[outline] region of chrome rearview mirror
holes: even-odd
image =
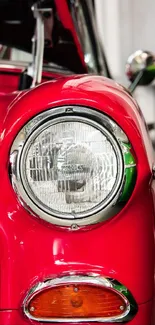
[[[131,83],[130,90],[133,91],[137,85],[147,85],[151,83],[154,80],[155,76],[155,56],[152,52],[139,50],[137,51],[131,55],[129,57],[126,64],[125,71],[127,77]]]

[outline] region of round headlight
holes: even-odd
[[[53,109],[49,118],[43,113],[46,116],[33,126],[32,121],[25,126],[18,135],[12,147],[12,154],[17,153],[14,165],[13,178],[13,184],[19,195],[26,204],[34,212],[42,218],[52,223],[63,225],[70,225],[75,224],[77,219],[79,226],[96,222],[102,218],[97,215],[108,207],[112,207],[122,189],[124,178],[124,161],[121,147],[117,140],[104,124],[84,116],[75,115],[57,116],[54,119],[52,115]],[[15,148],[18,142],[18,152]],[[103,120],[103,115],[101,114]]]

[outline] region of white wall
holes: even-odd
[[[111,71],[115,79],[127,86],[128,82],[125,76],[124,69],[127,58],[131,53],[138,49],[143,49],[155,51],[155,0],[95,0],[96,4],[96,11],[99,35],[105,50]],[[155,121],[155,90],[154,86],[150,86],[146,87],[138,87],[135,93],[135,95],[142,109],[144,115],[147,122]]]
[[[16,61],[32,62],[32,54],[27,53],[23,51],[15,49],[12,49],[11,54],[11,60]]]

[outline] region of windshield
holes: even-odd
[[[66,22],[70,17],[70,14],[67,5],[66,1],[62,0],[62,3],[66,4],[66,11],[63,17],[63,11],[61,14],[61,4],[56,5],[57,1],[48,0],[51,7],[51,16],[44,17],[45,27],[45,37],[44,60],[49,63],[53,63],[61,66],[66,68],[71,71],[77,73],[86,73],[87,71],[86,67],[84,64],[83,57],[78,48],[75,39],[76,37],[75,30],[73,30],[73,26],[66,26],[63,21],[64,17]],[[36,21],[34,18],[32,9],[30,3],[34,2],[29,0],[7,1],[0,1],[0,43],[9,48],[15,48],[24,52],[31,53],[32,51],[32,39],[34,38],[36,30]],[[19,61],[21,57],[19,53]],[[24,56],[27,58],[29,56]]]

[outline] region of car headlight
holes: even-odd
[[[134,159],[130,152],[130,163],[128,167],[125,161],[125,153],[129,155],[129,143],[127,138],[123,131],[110,119],[106,116],[100,113],[90,109],[79,107],[63,107],[50,110],[42,113],[27,123],[19,133],[16,138],[12,146],[11,151],[12,184],[19,197],[32,212],[48,222],[64,226],[86,225],[95,223],[106,219],[115,214],[118,210],[121,199],[121,195],[124,195],[123,190],[127,184],[125,180],[126,176],[126,168],[130,168],[130,179],[132,173],[132,184],[135,173],[135,166]],[[131,183],[125,191],[130,191]]]

